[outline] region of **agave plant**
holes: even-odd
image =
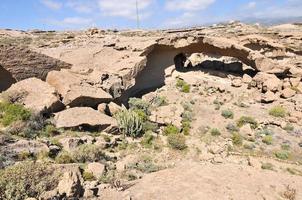
[[[121,109],[115,116],[115,117],[117,120],[120,131],[125,135],[130,136],[134,138],[139,136],[142,134],[143,126],[143,122],[141,118],[135,111],[125,109]]]

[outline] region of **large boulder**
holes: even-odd
[[[87,106],[96,107],[98,104],[110,102],[112,100],[112,96],[108,93],[103,90],[99,85],[93,82],[89,82],[83,75],[78,74],[65,70],[60,71],[53,71],[49,73],[46,79],[47,82],[54,87],[55,87],[62,97],[64,104],[72,107],[81,106]]]
[[[91,108],[87,107],[74,107],[76,108],[71,108],[60,112],[55,114],[54,120],[57,128],[71,128],[83,126],[87,126],[97,128],[100,130],[103,130],[109,127],[117,126],[116,125],[117,123],[115,119],[110,117]]]
[[[55,88],[51,86],[47,83],[39,79],[35,78],[30,78],[16,83],[11,86],[3,95],[10,99],[10,101],[20,103],[24,105],[27,108],[39,113],[44,113],[57,112],[63,109],[64,105],[61,102],[59,96],[56,92]]]
[[[87,167],[86,171],[93,174],[95,178],[99,178],[104,174],[105,170],[105,165],[101,164],[102,163],[92,162],[94,163],[89,163],[87,166]]]

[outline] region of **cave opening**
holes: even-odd
[[[160,45],[155,46],[153,50],[147,55],[147,63],[143,70],[138,73],[135,78],[135,85],[123,92],[122,96],[115,102],[126,104],[127,106],[128,98],[135,97],[139,98],[148,93],[153,92],[164,86],[167,75],[167,69],[172,69],[180,72],[197,71],[201,71],[211,75],[218,76],[225,75],[226,78],[229,73],[235,76],[243,76],[243,74],[247,74],[253,77],[257,72],[252,66],[251,62],[247,59],[247,55],[241,52],[237,52],[223,51],[214,47],[201,44],[193,44],[193,45],[180,48],[175,48],[170,46]],[[201,62],[195,64],[188,62],[189,57],[197,54],[206,55],[206,57],[201,59]],[[229,62],[224,62],[224,59],[229,59]]]
[[[12,84],[16,83],[16,79],[12,76],[12,74],[3,67],[0,64],[0,92],[2,92],[8,89]]]

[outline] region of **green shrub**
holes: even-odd
[[[143,132],[152,131],[152,132],[156,132],[158,129],[159,128],[157,123],[152,122],[148,121],[147,121],[143,123]]]
[[[175,126],[171,124],[167,126],[166,126],[163,131],[163,134],[169,136],[167,135],[172,135],[180,133],[180,130]]]
[[[242,138],[241,134],[234,132],[236,133],[233,133],[232,137],[232,141],[234,145],[241,146],[243,141],[243,136]]]
[[[59,134],[59,132],[55,126],[53,125],[46,125],[44,129],[44,135],[48,137],[51,137]]]
[[[74,161],[81,163],[90,162],[95,162],[99,161],[103,158],[105,157],[99,146],[92,144],[84,144],[82,145],[81,145],[74,150],[72,156]]]
[[[273,142],[273,137],[271,135],[267,135],[263,137],[262,142],[268,145],[271,145]]]
[[[58,184],[58,180],[59,174],[55,174],[55,170],[50,166],[46,164],[41,163],[29,162],[23,162],[12,166],[0,171],[0,199],[11,200],[22,200],[31,197],[37,198],[44,192],[53,190]]]
[[[134,169],[139,171],[143,173],[152,173],[160,170],[161,168],[161,167],[155,164],[150,156],[146,155],[144,155],[136,162],[131,163],[126,166],[126,169]]]
[[[264,128],[257,132],[258,135],[262,135],[269,136],[267,135],[272,135],[275,133],[273,131],[267,128]]]
[[[72,163],[74,162],[72,156],[69,152],[65,151],[60,152],[56,157],[55,160],[56,163],[61,164],[65,164]]]
[[[289,152],[285,151],[279,151],[275,153],[275,156],[279,159],[283,160],[287,160],[289,157]]]
[[[221,135],[221,134],[220,130],[216,128],[212,128],[210,131],[211,135],[213,136],[217,136]]]
[[[168,105],[168,101],[167,101],[166,97],[162,96],[157,96],[153,99],[152,99],[151,103],[155,106],[158,107],[166,105]]]
[[[0,121],[4,126],[8,126],[17,121],[25,121],[31,118],[31,112],[27,109],[26,109],[21,105],[17,104],[7,103],[0,102]]]
[[[137,110],[133,110],[136,114],[137,112],[137,114],[142,121],[143,122],[144,122],[148,121],[148,117],[149,118],[147,114],[142,110],[141,110],[135,109]]]
[[[84,171],[82,176],[83,176],[84,181],[92,181],[96,180],[94,176],[91,172]]]
[[[153,132],[148,131],[143,137],[141,141],[141,145],[146,148],[151,148],[153,146],[153,142],[155,138],[154,137],[152,133]]]
[[[238,132],[239,130],[239,129],[235,124],[231,123],[229,123],[228,125],[227,123],[226,130],[227,128],[228,132],[233,133],[234,132]]]
[[[276,117],[284,118],[287,114],[287,112],[285,108],[281,106],[275,106],[269,110],[269,115]]]
[[[281,149],[284,150],[290,150],[291,146],[290,148],[290,144],[288,144],[284,143],[286,144],[281,144]]]
[[[147,102],[139,98],[130,98],[128,102],[129,106],[130,109],[133,110],[142,110],[148,115],[150,114],[149,107],[150,109],[150,104]]]
[[[185,120],[183,121],[182,122],[182,133],[185,135],[189,135],[190,133],[191,125],[190,121]]]
[[[256,129],[258,127],[258,123],[257,122],[254,118],[247,116],[242,116],[237,122],[237,126],[240,127],[244,126],[246,124],[250,124],[250,125],[252,129]]]
[[[180,134],[170,134],[167,139],[169,146],[174,149],[179,150],[183,150],[187,148],[186,141],[186,139],[184,135]]]
[[[125,135],[130,136],[134,138],[141,136],[143,132],[143,121],[139,115],[134,111],[130,110],[122,109],[115,115],[115,117],[117,120],[120,131]]]
[[[273,170],[274,169],[274,165],[270,163],[262,163],[261,168],[265,170]]]
[[[221,114],[224,118],[229,119],[233,119],[234,118],[234,114],[233,111],[229,110],[223,110]]]
[[[284,130],[288,132],[290,132],[294,131],[294,126],[292,124],[288,123],[287,123],[285,127],[283,127]]]
[[[191,86],[183,80],[178,78],[177,80],[176,87],[178,87],[181,91],[185,93],[189,93],[190,92],[190,88]]]

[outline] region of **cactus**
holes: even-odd
[[[115,116],[115,117],[117,120],[120,131],[124,134],[128,136],[130,136],[134,138],[140,136],[142,133],[143,128],[143,124],[142,120],[137,113],[131,110],[123,109],[122,110],[118,112]]]

